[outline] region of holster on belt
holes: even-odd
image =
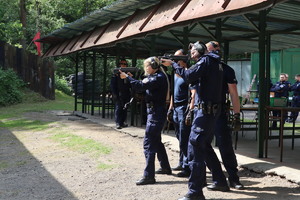
[[[207,115],[213,114],[213,115],[217,114],[218,110],[219,110],[220,104],[213,104],[210,102],[206,102],[208,103],[199,103],[198,105],[198,109],[202,109],[202,113],[205,114],[209,114]]]

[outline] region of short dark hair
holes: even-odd
[[[125,59],[122,59],[119,61],[119,65],[123,64],[128,65],[127,61]]]

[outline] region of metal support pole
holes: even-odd
[[[75,99],[74,97],[75,103],[74,110],[77,111],[78,95],[77,91],[78,89],[78,75],[79,61],[79,57],[78,53],[79,55],[78,51],[76,54],[76,58],[75,73],[75,90],[74,95],[75,93]]]
[[[266,36],[266,76],[265,74],[266,86],[267,90],[269,90],[270,86],[270,73],[271,57],[271,36],[272,35],[268,34]],[[269,105],[270,97],[271,96],[267,95],[267,105]]]
[[[257,145],[258,151],[258,157],[261,158],[263,157],[264,140],[266,132],[266,125],[268,122],[266,118],[266,115],[265,108],[267,104],[267,95],[269,95],[269,92],[267,92],[265,76],[266,68],[266,48],[265,44],[266,40],[265,41],[266,35],[266,10],[263,10],[259,12],[259,27],[260,31],[259,38],[259,78],[260,85],[259,96],[258,120],[258,147]]]
[[[222,20],[220,19],[216,19],[216,24],[215,37],[217,41],[221,44],[222,42]]]
[[[137,109],[137,104],[135,100],[131,103],[130,108],[130,125],[133,126],[134,126],[134,123],[137,110],[136,107]],[[136,40],[133,40],[132,43],[132,67],[136,67],[137,63],[136,46]],[[132,98],[134,95],[134,91],[131,92]]]
[[[93,54],[93,58],[92,73],[92,89],[91,93],[92,91],[91,108],[91,115],[94,115],[94,111],[95,95],[95,85],[96,79],[95,81],[96,71],[96,53],[94,49]]]
[[[121,67],[119,66],[120,56],[120,48],[121,48],[120,44],[117,44],[116,47],[116,58],[115,56],[116,67]]]
[[[183,48],[184,52],[187,52],[188,51],[189,41],[189,28],[188,27],[184,27],[183,30],[183,44],[184,44]]]
[[[105,118],[105,113],[106,97],[106,78],[105,78],[107,74],[107,55],[105,52],[103,55],[103,68],[104,68],[103,72],[103,76],[102,81],[103,79],[102,88],[102,118]]]
[[[229,56],[229,41],[227,40],[225,40],[224,43],[223,58],[224,63],[226,63],[227,64]]]
[[[83,88],[82,103],[82,113],[85,113],[86,111],[86,88],[87,90],[86,85],[86,63],[87,65],[86,60],[86,52],[84,52],[83,63]]]

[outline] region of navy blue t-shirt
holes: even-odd
[[[184,79],[175,74],[174,75],[174,103],[180,103],[187,102],[188,100],[188,85],[184,80]]]

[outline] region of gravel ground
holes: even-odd
[[[187,179],[177,177],[173,175],[156,175],[157,185],[136,186],[134,182],[141,177],[145,163],[142,146],[142,139],[125,134],[112,129],[75,116],[58,116],[48,112],[46,113],[27,113],[23,116],[27,119],[50,122],[49,128],[41,130],[24,130],[20,128],[8,129],[0,128],[0,200],[68,200],[87,200],[113,200],[118,199],[127,200],[174,200],[183,196],[187,191]],[[228,192],[215,192],[204,189],[204,193],[207,199],[240,199],[249,200],[253,199],[276,200],[300,200],[300,190],[299,185],[292,183],[281,177],[256,173],[242,168],[238,171],[242,182],[245,186],[245,190],[232,190]],[[92,153],[83,153],[65,146],[50,138],[56,133],[67,133],[94,140],[110,148],[111,153],[96,155]],[[176,166],[179,153],[168,150],[168,154],[171,165]],[[212,175],[208,172],[208,183]]]

